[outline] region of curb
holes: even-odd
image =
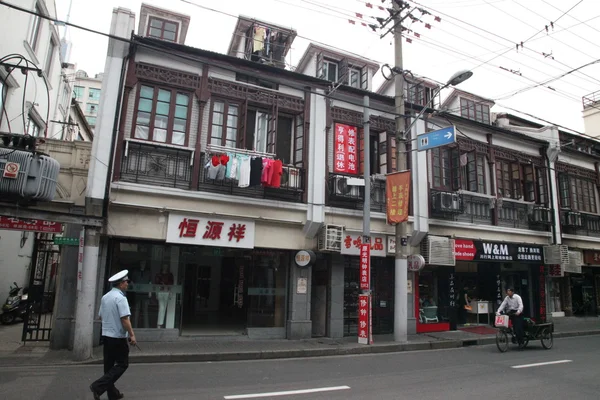
[[[270,350],[238,352],[202,353],[160,354],[140,354],[130,355],[129,364],[147,363],[165,363],[208,362],[254,360],[267,360],[293,358],[308,358],[351,355],[397,353],[402,352],[451,349],[465,347],[479,346],[495,344],[495,337],[484,337],[475,339],[444,340],[416,343],[395,343],[357,347],[342,347],[311,349]],[[36,360],[29,363],[22,358],[14,364],[2,363],[4,367],[46,366],[99,365],[103,363],[102,358],[79,361],[62,360],[58,362],[49,360]],[[563,338],[600,335],[600,329],[588,331],[578,331],[554,333],[554,338]]]

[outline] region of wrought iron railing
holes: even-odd
[[[561,223],[564,233],[586,236],[600,237],[600,215],[568,210],[563,210],[561,213]]]
[[[190,189],[191,185],[192,165],[191,167],[192,153],[189,149],[180,149],[136,142],[128,142],[124,151],[120,176],[120,181],[183,189]]]
[[[346,176],[330,174],[328,178],[328,192],[329,196],[328,205],[335,207],[362,210],[364,202],[364,186],[356,186],[348,185],[346,181]],[[371,182],[371,211],[380,212],[386,212],[386,184],[384,180],[374,179]]]
[[[490,199],[485,197],[463,193],[457,194],[452,201],[452,205],[440,206],[436,203],[436,198],[446,192],[432,189],[430,192],[430,203],[431,217],[433,218],[487,225],[492,225],[492,211],[490,207]]]
[[[205,168],[207,161],[207,154],[203,153],[200,160],[202,170],[199,177],[198,191],[217,193],[244,197],[261,198],[294,202],[303,202],[303,197],[305,189],[305,169],[296,167],[284,166],[281,180],[281,184],[279,188],[265,187],[259,185],[251,187],[239,187],[239,180],[226,177],[215,179],[209,177],[208,169]]]
[[[501,204],[497,203],[498,209],[498,226],[509,227],[523,229],[530,229],[528,204],[511,201],[504,199]]]

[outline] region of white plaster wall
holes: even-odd
[[[6,230],[0,230],[0,303],[3,305],[9,292],[10,286],[15,282],[20,286],[27,286],[29,282],[29,276],[34,240],[34,232],[25,232]],[[21,241],[22,237],[24,242],[21,248]]]
[[[209,77],[226,80],[235,81],[236,79],[236,73],[230,70],[227,70],[212,66],[209,70]]]
[[[178,70],[201,76],[202,74],[202,63],[189,61],[179,57],[165,57],[165,53],[145,49],[141,49],[136,55],[136,62],[141,62],[154,65],[163,66],[167,68]]]
[[[585,133],[590,136],[596,137],[600,137],[600,109],[598,109],[599,105],[596,104],[595,107],[589,107],[583,111],[584,127]]]
[[[593,171],[595,170],[594,162],[584,156],[578,156],[561,152],[558,158],[558,162],[565,163],[584,168]]]
[[[510,138],[502,137],[500,133],[492,136],[492,141],[493,145],[507,148],[520,151],[520,152],[534,156],[540,156],[540,147],[527,143],[523,141],[518,141]]]

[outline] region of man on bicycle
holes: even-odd
[[[524,308],[522,298],[517,294],[515,294],[513,288],[507,288],[507,295],[502,303],[495,314],[498,315],[506,308],[507,309],[506,314],[508,314],[513,322],[513,328],[519,345],[523,344],[523,338],[524,334],[523,329],[523,323],[524,321],[522,313]]]

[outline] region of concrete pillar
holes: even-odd
[[[290,291],[288,301],[288,305],[287,338],[293,340],[304,339],[308,339],[312,337],[312,324],[310,312],[311,310],[311,291],[312,267],[298,267],[292,262],[290,268]],[[306,279],[306,293],[298,293],[298,281]]]
[[[328,321],[329,319],[328,337],[333,338],[342,338],[344,331],[344,278],[344,269],[343,256],[334,253],[331,258],[330,277],[330,299],[328,307]]]

